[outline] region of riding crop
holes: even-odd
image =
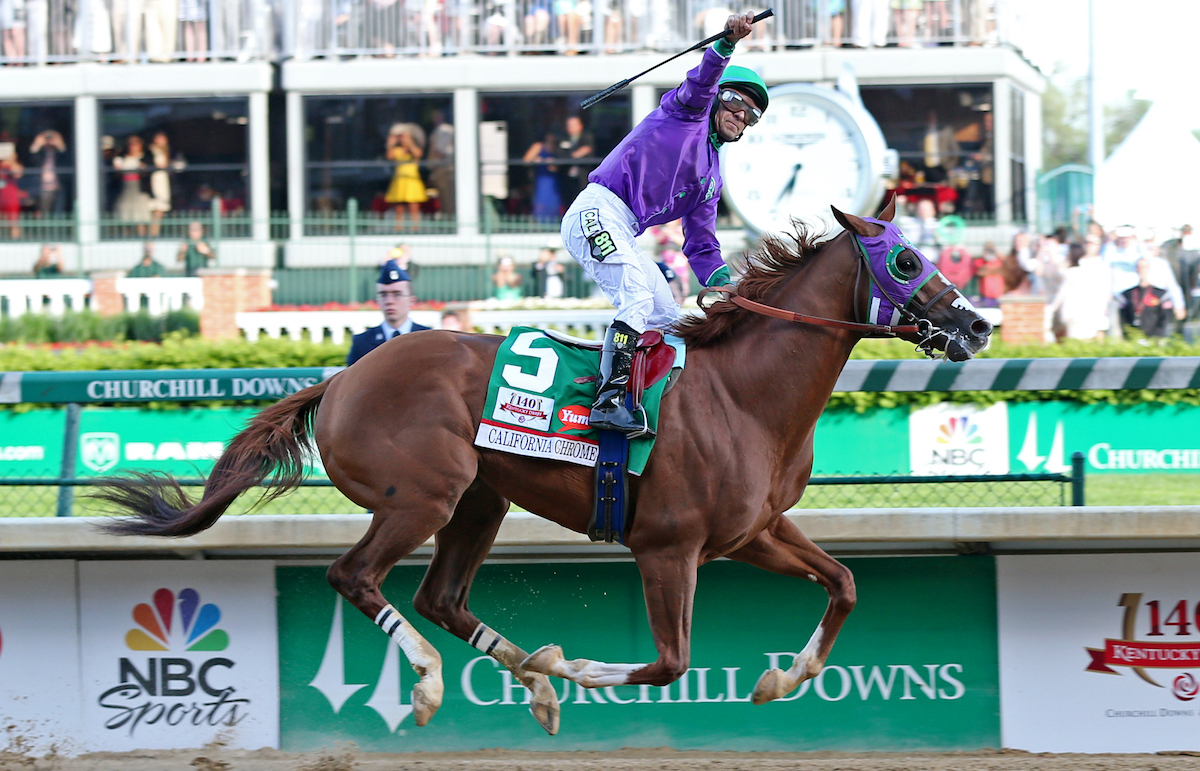
[[[727,29],[719,33],[709,37],[657,64],[631,77],[621,81],[589,97],[581,102],[581,108],[586,109],[613,94],[623,89],[634,81],[652,71],[688,53],[705,47],[726,36],[731,31]],[[753,24],[774,16],[773,9],[769,8],[753,17]]]

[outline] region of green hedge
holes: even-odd
[[[58,317],[29,313],[16,318],[0,316],[0,342],[14,342],[27,344],[138,341],[161,342],[167,334],[174,332],[199,334],[199,316],[195,311],[183,308],[157,317],[144,311],[103,316],[89,310],[75,312],[69,311]]]
[[[166,334],[161,344],[134,342],[72,346],[32,346],[11,344],[0,346],[0,371],[108,370],[113,369],[190,369],[205,368],[338,366],[344,364],[348,343],[338,344],[263,338],[254,344],[241,340],[211,341],[175,332]],[[873,407],[922,406],[944,401],[988,404],[1000,401],[1060,400],[1084,403],[1137,404],[1150,403],[1200,405],[1200,388],[1163,391],[1114,391],[1020,392],[1011,391],[834,393],[829,407],[849,407],[861,412]],[[1158,345],[1135,341],[1119,343],[1093,343],[1073,342],[1052,346],[1034,345],[1006,346],[998,341],[980,355],[986,358],[1097,357],[1118,356],[1200,356],[1200,345],[1189,345],[1177,338]],[[855,348],[852,358],[860,359],[918,358],[911,344],[896,340],[864,340]]]

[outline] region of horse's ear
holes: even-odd
[[[873,237],[878,235],[884,230],[883,226],[868,222],[854,215],[843,213],[835,207],[831,205],[831,209],[835,218],[846,230],[865,237]]]
[[[887,203],[876,218],[883,221],[892,222],[895,215],[896,208],[895,204],[896,196],[892,193]]]

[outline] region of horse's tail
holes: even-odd
[[[269,501],[296,489],[303,479],[306,454],[314,415],[330,381],[325,381],[290,396],[260,412],[231,442],[217,461],[207,480],[201,500],[193,503],[176,480],[166,474],[137,473],[124,478],[106,480],[92,496],[131,513],[131,517],[116,519],[99,526],[103,531],[118,535],[190,536],[211,527],[241,493],[272,476],[270,489],[266,490],[259,502]]]

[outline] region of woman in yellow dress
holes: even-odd
[[[404,123],[396,123],[391,127],[387,140],[387,157],[396,163],[395,172],[385,197],[386,202],[395,206],[395,229],[400,232],[403,228],[402,221],[402,211],[407,208],[414,230],[418,229],[420,204],[427,200],[426,189],[420,175],[418,162],[423,154],[424,137],[419,127]]]

